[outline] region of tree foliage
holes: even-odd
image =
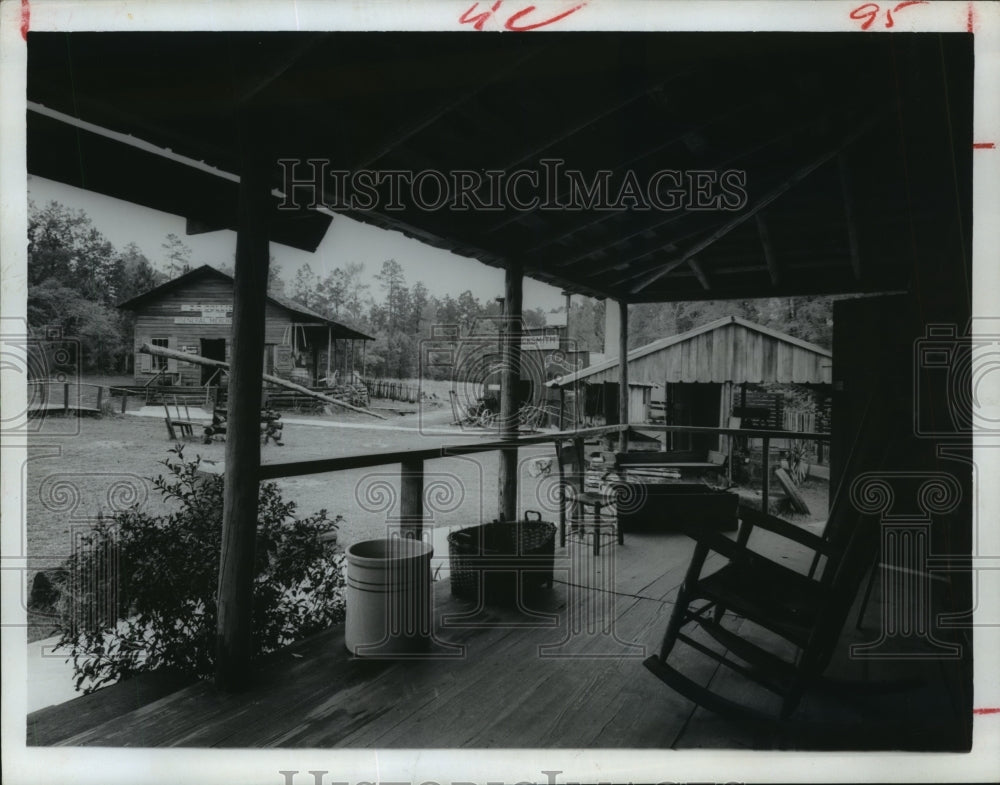
[[[28,284],[27,309],[29,328],[33,335],[43,338],[53,329],[79,347],[78,364],[84,370],[115,371],[123,368],[131,347],[132,317],[117,310],[115,305],[161,283],[166,277],[157,271],[134,243],[119,251],[95,228],[85,212],[68,208],[56,202],[51,202],[42,208],[30,204],[28,234]]]
[[[426,342],[436,335],[435,326],[443,326],[456,330],[459,338],[482,334],[495,335],[500,321],[501,305],[493,299],[482,303],[470,290],[441,297],[431,294],[423,281],[408,284],[402,265],[392,258],[383,262],[375,278],[377,299],[363,280],[364,266],[357,262],[335,268],[322,279],[307,263],[299,268],[293,280],[291,297],[296,301],[330,318],[341,321],[375,337],[366,350],[367,371],[372,375],[390,378],[412,378],[423,372],[427,378],[444,378],[449,376],[448,368],[424,368]],[[544,327],[547,315],[541,308],[533,308],[522,313],[526,327]]]
[[[647,303],[632,305],[629,310],[629,346],[635,348],[664,337],[684,332],[726,316],[737,316],[827,348],[832,346],[833,304],[836,296],[807,297],[663,303]]]
[[[168,471],[153,482],[174,511],[153,516],[138,506],[99,519],[63,568],[60,646],[71,652],[77,688],[89,692],[105,684],[163,667],[196,677],[208,677],[215,668],[217,601],[222,525],[222,476],[200,477],[199,460],[185,461],[179,445],[163,463]],[[330,520],[324,511],[298,519],[294,503],[284,501],[274,483],[261,483],[255,553],[251,661],[341,620],[344,614],[344,555],[330,538],[340,520]],[[108,566],[117,563],[117,581]]]

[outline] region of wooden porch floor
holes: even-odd
[[[278,653],[261,670],[254,687],[240,694],[219,693],[210,681],[140,692],[126,684],[34,713],[28,719],[28,745],[142,747],[181,746],[235,748],[285,747],[430,748],[645,748],[954,749],[954,677],[940,661],[908,663],[930,677],[929,683],[902,696],[866,696],[850,701],[809,698],[791,728],[779,734],[727,721],[700,709],[667,687],[642,667],[642,659],[657,648],[694,545],[678,534],[628,534],[624,545],[607,547],[608,558],[595,559],[581,543],[556,550],[556,586],[532,602],[538,616],[493,608],[475,614],[472,604],[451,597],[447,579],[435,584],[437,656],[426,659],[386,661],[352,658],[345,649],[342,625]],[[732,680],[727,670],[690,655],[687,672],[702,683]],[[838,667],[854,678],[879,678],[883,668],[844,659]],[[867,617],[880,611],[877,596]],[[877,637],[870,629],[857,640]]]

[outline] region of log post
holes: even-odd
[[[512,439],[518,436],[518,419],[517,390],[519,386],[521,353],[523,270],[519,263],[508,263],[505,273],[505,317],[503,321],[504,333],[502,344],[502,369],[500,397],[500,439]],[[499,519],[503,521],[514,521],[517,517],[518,486],[517,467],[518,451],[516,447],[500,450],[499,479]]]
[[[762,470],[763,474],[762,483],[762,494],[761,509],[764,514],[769,514],[769,478],[770,470],[769,461],[770,437],[763,437],[762,442]]]
[[[246,687],[249,683],[253,601],[254,556],[258,509],[260,454],[260,417],[266,296],[269,260],[270,157],[260,133],[261,126],[245,115],[241,119],[241,177],[239,191],[237,248],[235,269],[231,359],[223,500],[223,522],[218,597],[216,684],[221,690],[232,691]]]
[[[330,376],[331,376],[332,347],[333,343],[332,336],[332,327],[328,326],[328,339],[326,359],[326,369],[325,386],[332,387]]]
[[[619,332],[619,423],[622,427],[619,436],[619,452],[624,453],[628,450],[629,397],[628,374],[628,303],[621,299],[619,306],[620,327]]]
[[[423,461],[419,459],[403,461],[401,467],[400,522],[403,536],[420,540],[422,535],[423,515]]]

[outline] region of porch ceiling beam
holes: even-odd
[[[874,124],[879,116],[874,116],[849,135],[835,149],[828,151],[811,163],[801,168],[759,201],[751,208],[725,224],[707,238],[694,246],[678,258],[649,273],[640,273],[641,279],[629,289],[631,294],[636,294],[683,264],[750,219],[833,158],[864,133]]]
[[[669,213],[660,220],[651,221],[637,230],[625,235],[615,235],[615,239],[598,248],[590,248],[585,252],[569,259],[560,259],[552,264],[557,267],[574,265],[598,252],[609,250],[651,231],[656,230],[678,220],[685,219],[690,223],[691,215]],[[750,155],[754,154],[771,145],[780,143],[797,134],[809,126],[809,122],[804,122],[761,144],[750,150],[744,150],[739,154],[719,161],[709,168],[716,171],[729,167]],[[529,249],[529,253],[541,251],[570,237],[582,229],[595,226],[615,218],[619,213],[615,211],[608,211],[596,219],[585,217],[573,225],[571,229],[559,235]],[[684,138],[687,133],[670,140],[671,144]],[[709,224],[713,220],[706,214],[705,222]],[[677,242],[685,238],[673,237],[672,241]],[[518,219],[514,218],[504,222],[505,225]],[[650,253],[656,252],[659,248],[651,249]],[[708,227],[702,227],[699,232]]]
[[[862,273],[853,197],[851,193],[849,172],[846,152],[842,151],[838,156],[838,165],[846,218],[850,253],[851,266],[855,280],[861,280]]]
[[[519,164],[547,150],[570,137],[577,134],[652,92],[671,82],[691,74],[694,69],[688,68],[665,78],[661,76],[646,80],[617,100],[599,107],[569,126],[565,126],[555,134],[515,154],[500,168],[507,172]]]
[[[768,271],[772,285],[776,286],[780,283],[781,273],[773,248],[768,227],[764,220],[762,213],[758,213],[755,217],[759,235]]]
[[[247,86],[237,94],[233,103],[234,108],[250,104],[257,96],[283,75],[315,47],[318,43],[326,38],[326,33],[314,33],[301,42],[265,74]]]
[[[515,71],[543,50],[540,46],[529,50],[502,68],[497,69],[478,83],[476,87],[454,98],[440,102],[420,118],[391,137],[377,148],[367,152],[353,165],[355,170],[368,168],[398,147],[431,126],[446,115],[454,111],[489,87],[495,84]]]
[[[759,101],[756,96],[749,100],[715,115],[697,127],[689,128],[649,147],[644,148],[637,154],[612,169],[612,174],[619,174],[628,167],[685,140],[693,133],[700,133],[711,127],[733,122],[732,118],[758,107]],[[539,252],[568,238],[584,227],[602,223],[607,220],[614,217],[615,213],[607,213],[594,220],[584,220],[576,224],[568,231],[553,237],[547,237],[544,242],[526,249],[527,254]],[[491,232],[501,229],[521,219],[520,214],[505,218],[485,230]],[[789,129],[776,139],[769,140],[764,146],[777,142],[804,129],[809,123],[803,123]],[[561,260],[556,266],[564,266],[574,263],[578,259]],[[637,232],[620,239],[619,242],[631,239],[643,232]],[[529,215],[539,211],[540,205],[522,214]],[[555,202],[564,194],[560,187],[555,194]],[[718,163],[714,168],[718,170],[732,161]],[[756,152],[758,148],[750,152]]]
[[[711,284],[701,265],[697,260],[692,258],[687,260],[688,265],[697,278],[704,290],[711,290]]]

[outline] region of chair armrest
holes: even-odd
[[[823,555],[829,555],[835,551],[830,542],[821,537],[780,518],[765,514],[757,510],[741,505],[738,510],[738,516],[744,525],[751,527],[760,527],[787,539],[794,541]]]

